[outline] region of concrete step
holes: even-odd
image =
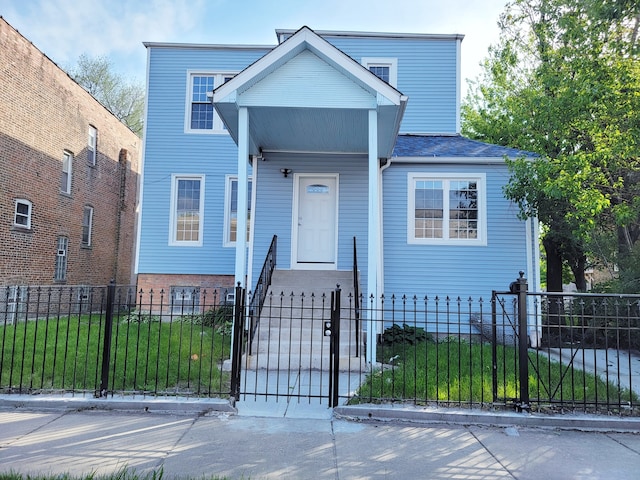
[[[254,354],[250,356],[245,355],[242,359],[242,363],[243,369],[255,370],[260,369],[268,369],[269,371],[286,370],[311,370],[328,371],[330,362],[328,355],[324,356],[315,356],[310,358],[298,357],[279,356],[274,354]],[[341,355],[339,361],[339,371],[345,372],[349,371],[355,373],[364,372],[368,369],[364,355],[358,357]]]

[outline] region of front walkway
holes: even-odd
[[[241,390],[240,399],[235,404],[239,415],[244,416],[302,418],[313,419],[330,419],[334,412],[329,406],[328,392],[329,380],[329,373],[325,371],[312,370],[292,371],[268,371],[263,369],[242,371]],[[362,381],[359,374],[351,372],[339,372],[339,387],[340,405],[344,404],[347,398],[351,397]]]

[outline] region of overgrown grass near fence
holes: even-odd
[[[228,325],[223,323],[212,326],[202,321],[202,316],[192,316],[161,322],[158,317],[130,314],[114,318],[108,392],[206,395],[229,392],[229,375],[221,369],[222,362],[230,356],[230,339]],[[22,391],[26,393],[54,391],[87,392],[98,390],[100,385],[104,336],[104,319],[99,316],[84,315],[49,319],[23,321],[12,325],[0,326],[0,391]]]
[[[439,342],[424,340],[413,345],[403,344],[378,348],[378,360],[382,366],[369,374],[350,403],[408,401],[418,404],[436,403],[446,405],[486,405],[494,402],[492,384],[492,347],[489,343],[472,342],[452,337]],[[623,388],[619,388],[590,373],[572,371],[570,367],[547,359],[534,351],[530,351],[529,388],[532,402],[540,409],[544,403],[550,407],[556,402],[565,405],[588,406],[625,404],[631,400],[638,406],[638,396]],[[496,346],[497,403],[507,403],[518,398],[518,357],[516,348],[500,345]]]

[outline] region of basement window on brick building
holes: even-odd
[[[93,211],[93,207],[89,206],[85,206],[83,211],[82,232],[82,245],[86,247],[91,246],[92,240],[92,229]]]
[[[63,152],[62,170],[60,192],[69,195],[72,193],[71,192],[72,168],[73,154],[67,151]]]
[[[23,199],[16,199],[15,203],[14,222],[14,227],[25,229],[31,229],[32,204],[30,201]]]

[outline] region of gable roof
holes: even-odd
[[[377,112],[379,124],[378,149],[381,156],[388,156],[392,150],[408,98],[307,27],[303,28],[231,79],[214,90],[212,100],[215,108],[227,127],[229,133],[234,141],[238,142],[238,113],[241,106],[250,109],[250,154],[256,154],[263,149],[278,151],[308,151],[364,153],[368,149],[367,111],[373,109]],[[306,65],[301,60],[306,52],[310,52],[317,65],[321,63],[337,74],[331,78],[343,77],[342,89],[321,89],[316,77],[309,88],[307,77],[298,74],[294,69]],[[347,104],[343,102],[330,101],[336,94],[353,92],[354,88],[366,95],[369,103],[365,105]],[[313,101],[311,94],[320,95],[321,99]],[[301,139],[306,139],[304,145],[299,144]],[[335,126],[345,126],[337,131]],[[288,82],[294,82],[294,90]],[[274,81],[266,80],[273,75]],[[284,78],[276,78],[280,74]]]
[[[523,150],[495,145],[474,140],[458,135],[398,135],[392,157],[439,157],[448,158],[453,157],[476,158],[495,158],[537,157],[537,154]]]

